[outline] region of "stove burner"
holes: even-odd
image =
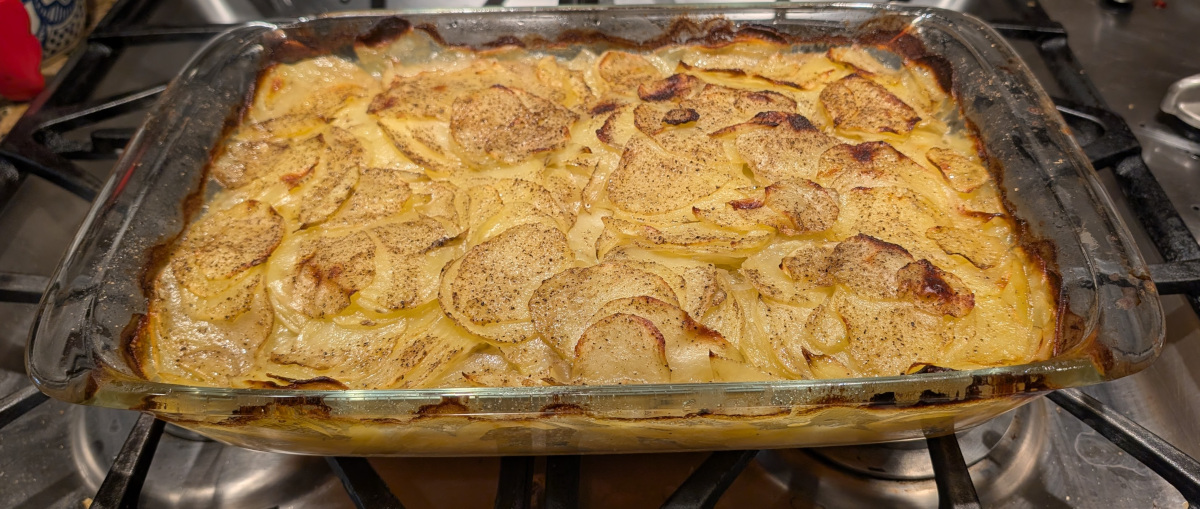
[[[140,497],[141,507],[268,507],[324,498],[327,492],[340,495],[341,485],[330,473],[322,458],[293,455],[272,454],[227,446],[169,424],[159,443]],[[98,489],[108,472],[112,459],[121,449],[129,429],[140,414],[116,410],[72,406],[64,417],[70,421],[69,436],[76,468],[90,489]]]
[[[939,493],[926,440],[894,443],[810,449],[762,451],[757,458],[758,467],[783,490],[809,492],[816,507],[933,507],[939,504]],[[1043,431],[1048,423],[1048,410],[1046,401],[1038,400],[957,435],[974,485],[989,498],[1001,500],[1019,487],[1032,472],[1047,439]]]
[[[848,471],[874,478],[892,480],[924,480],[933,479],[935,475],[926,440],[911,440],[900,442],[833,447],[815,448],[807,451],[816,457]],[[1029,442],[1021,435],[1031,428],[1037,428],[1041,422],[1030,423],[1030,419],[1044,421],[1044,415],[1022,407],[970,429],[956,434],[967,466],[973,466],[985,458],[997,448],[1008,449],[1027,446]]]

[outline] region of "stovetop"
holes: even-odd
[[[931,507],[953,495],[955,474],[938,455],[945,450],[960,450],[979,500],[987,507],[1186,507],[1185,495],[1153,470],[1073,415],[1069,404],[1085,395],[1040,400],[960,435],[951,448],[945,440],[923,442],[811,450],[537,458],[406,459],[336,460],[265,453],[224,446],[169,425],[158,444],[141,492],[142,507],[353,507],[371,495],[371,483],[381,480],[405,507],[499,507],[510,502],[531,507],[605,507],[704,506],[703,494],[720,487],[715,507]],[[1100,176],[1150,262],[1200,258],[1194,239],[1169,244],[1170,230],[1142,228],[1142,218],[1166,214],[1161,207],[1172,206],[1193,236],[1200,230],[1200,138],[1158,112],[1158,103],[1170,82],[1200,72],[1200,3],[1167,0],[1165,9],[1137,0],[1130,10],[1107,0],[1046,0],[1043,7],[1061,26],[1039,16],[1042,7],[1024,1],[931,0],[910,2],[963,10],[995,22],[1053,95],[1086,115],[1105,115],[1086,107],[1106,104],[1126,122],[1142,146],[1142,157],[1169,199],[1143,193],[1126,200],[1124,190],[1145,184],[1137,157],[1112,156],[1097,165]],[[0,158],[0,338],[0,397],[27,389],[22,353],[35,306],[30,301],[55,267],[88,209],[86,183],[103,181],[130,131],[138,126],[153,87],[167,82],[218,25],[347,9],[476,6],[483,1],[346,1],[262,0],[235,2],[126,0],[114,7],[111,19],[136,19],[136,23],[104,23],[92,38],[114,53],[110,66],[77,83],[63,83],[44,109],[123,96],[131,104],[128,112],[78,128],[70,121],[36,142],[68,156],[83,172],[66,188],[34,176],[20,176]],[[0,429],[0,507],[88,507],[139,417],[135,413],[47,401]],[[1200,457],[1200,321],[1186,298],[1166,295],[1167,341],[1160,359],[1144,373],[1085,390],[1191,457]],[[1074,68],[1076,55],[1090,80],[1063,80],[1054,73]],[[1072,123],[1083,145],[1093,137],[1095,125],[1077,118]],[[505,5],[554,5],[554,0],[509,0]],[[6,293],[4,285],[30,287],[31,291]],[[32,275],[14,284],[13,274]],[[1089,154],[1106,148],[1088,145]]]

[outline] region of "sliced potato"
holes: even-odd
[[[310,318],[319,318],[336,314],[349,306],[351,296],[371,284],[375,276],[376,266],[375,262],[376,246],[373,239],[365,232],[360,231],[340,236],[323,236],[308,241],[300,249],[291,280],[284,283],[291,298],[287,304],[294,310]]]
[[[446,268],[442,276],[439,298],[443,311],[457,323],[468,330],[498,343],[513,343],[523,341],[533,335],[530,319],[531,298],[545,280],[567,268],[571,262],[571,253],[564,234],[559,230],[543,224],[530,223],[516,226],[476,246]]]
[[[710,133],[719,129],[747,121],[758,113],[768,111],[795,112],[797,107],[796,101],[779,93],[770,91],[752,91],[711,84],[707,84],[697,93],[680,103],[680,107],[693,109],[700,115],[696,123],[697,128]]]
[[[935,266],[927,260],[922,259],[908,264],[899,270],[897,275],[898,283],[898,293],[901,297],[913,300],[920,307],[930,312],[962,318],[974,308],[975,302],[973,293],[965,287],[958,277]]]
[[[837,193],[811,181],[803,179],[787,179],[776,182],[765,189],[764,205],[783,215],[789,221],[780,230],[785,236],[824,231],[832,227],[836,221],[839,213]]]
[[[491,159],[506,164],[515,164],[526,160],[537,154],[562,148],[570,138],[570,125],[579,118],[576,114],[557,104],[520,89],[496,85],[462,97],[453,103],[450,125],[450,131],[453,138],[471,158],[478,160]]]
[[[364,149],[355,137],[347,131],[336,128],[331,128],[326,148],[321,162],[313,171],[313,178],[300,192],[299,219],[303,229],[322,222],[335,212],[350,195],[358,181],[364,157]]]
[[[395,214],[404,209],[406,204],[412,193],[403,173],[399,171],[383,168],[365,168],[360,173],[358,183],[352,195],[330,220],[330,225],[342,226],[361,225]]]
[[[671,373],[666,360],[664,337],[649,319],[626,314],[613,314],[602,319],[585,330],[574,350],[573,375],[572,382],[584,385],[614,385],[636,383],[666,383],[671,381]]]
[[[626,95],[636,95],[640,86],[646,83],[651,83],[661,78],[662,72],[642,56],[622,51],[607,51],[598,59],[597,68],[599,75],[615,93]]]
[[[619,313],[629,314],[650,320],[665,340],[666,357],[671,373],[670,381],[674,383],[697,383],[713,381],[713,375],[709,356],[715,354],[725,357],[736,356],[736,350],[718,333],[696,322],[677,306],[652,297],[640,296],[609,301],[594,314],[590,322],[597,323],[605,317]]]
[[[950,150],[934,147],[927,151],[926,158],[938,168],[952,188],[961,193],[971,193],[990,180],[987,169],[968,158]]]
[[[939,177],[933,171],[921,166],[896,150],[885,141],[860,143],[856,145],[842,144],[832,147],[822,154],[818,162],[819,170],[817,180],[827,186],[842,192],[858,187],[904,187],[936,200],[944,197],[943,186]]]
[[[716,191],[732,177],[718,169],[665,151],[656,143],[644,137],[636,136],[629,140],[618,166],[609,177],[607,189],[609,199],[621,209],[636,213],[657,214],[688,207],[695,201]]]
[[[605,226],[596,244],[598,258],[603,259],[610,250],[619,245],[629,245],[679,255],[704,255],[712,259],[728,259],[747,255],[767,244],[773,237],[772,232],[763,230],[740,232],[722,229],[701,223],[688,223],[662,228],[656,228],[609,217],[603,218]]]
[[[645,101],[657,102],[668,101],[679,102],[697,93],[705,84],[701,79],[685,74],[674,74],[662,80],[640,84],[638,88],[638,96]]]
[[[735,144],[738,153],[747,163],[758,181],[763,184],[768,185],[784,179],[815,179],[818,169],[817,161],[826,150],[838,141],[824,134],[806,118],[798,114],[773,111],[759,113],[746,123],[728,127],[714,135],[736,135]]]
[[[910,132],[921,119],[916,111],[882,86],[858,74],[851,74],[825,87],[820,94],[820,100],[831,118],[833,125],[839,129],[872,133],[889,133],[902,134]]]
[[[282,241],[284,233],[284,223],[282,218],[270,205],[252,200],[248,200],[221,210],[211,211],[189,228],[171,259],[172,270],[181,285],[198,296],[209,297],[228,289],[228,282],[223,282],[250,268],[265,262]]]
[[[658,275],[642,270],[631,264],[619,262],[607,262],[594,266],[568,269],[549,278],[537,288],[528,302],[528,311],[532,317],[533,325],[544,340],[565,358],[571,358],[581,335],[591,322],[592,317],[605,304],[615,299],[643,296],[648,296],[678,306],[674,289]]]
[[[865,234],[859,234],[838,244],[831,254],[832,263],[830,270],[836,281],[846,285],[862,295],[879,299],[892,299],[898,296],[900,284],[900,270],[915,260],[911,254],[901,246],[880,240]]]
[[[211,174],[220,184],[229,188],[239,188],[256,181],[263,180],[272,183],[281,181],[291,183],[310,173],[319,161],[324,145],[322,136],[314,136],[303,140],[291,141],[272,140],[264,141],[236,141],[225,145],[224,150],[214,159],[210,168]]]
[[[379,240],[384,252],[378,259],[376,274],[372,284],[360,291],[359,305],[381,313],[393,310],[413,308],[436,298],[442,269],[462,253],[461,242],[447,246],[456,236],[440,222],[430,217],[422,217],[414,220],[380,225],[371,229],[371,233]]]

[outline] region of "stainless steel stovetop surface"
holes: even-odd
[[[1154,8],[1150,1],[1135,0],[1132,11],[1112,10],[1097,0],[1043,0],[1047,12],[1066,27],[1072,47],[1107,102],[1128,121],[1145,148],[1144,158],[1195,235],[1200,235],[1200,144],[1179,135],[1158,113],[1158,103],[1171,82],[1200,71],[1200,2],[1167,0],[1165,9]],[[1055,405],[1042,399],[961,436],[961,445],[985,507],[1187,507],[1179,493],[1150,470]],[[916,444],[893,444],[889,446],[800,451],[766,451],[738,478],[716,507],[934,507],[938,501],[927,454]],[[185,431],[167,428],[143,489],[143,507],[352,507],[349,498],[322,459],[248,451],[203,440]],[[88,504],[137,416],[131,412],[84,407],[49,401],[0,431],[0,507],[81,508]],[[1143,373],[1086,390],[1194,457],[1200,457],[1200,321],[1180,297],[1166,297],[1168,339],[1160,360]],[[90,205],[48,183],[30,177],[0,217],[0,264],[5,270],[49,275]],[[655,507],[706,457],[705,453],[583,457],[580,496],[582,507]],[[371,462],[407,507],[490,507],[495,499],[499,459],[379,459]],[[339,9],[367,8],[368,1],[261,0],[249,2],[188,1],[160,3],[146,22],[158,24],[226,23],[315,12],[331,5]],[[93,97],[104,97],[169,80],[199,43],[171,43],[127,50],[112,71],[94,87]],[[0,302],[0,396],[27,385],[22,358],[34,306]],[[1109,169],[1100,173],[1151,263],[1159,259],[1115,187]],[[988,15],[996,4],[971,0],[913,1]],[[1052,93],[1056,92],[1032,46],[1016,45]],[[416,7],[477,5],[481,0],[405,2]],[[134,113],[105,122],[101,127],[136,127],[141,117]],[[88,169],[105,176],[111,162],[84,162]],[[855,474],[883,463],[888,466],[887,476]],[[516,0],[506,5],[553,5],[553,0]]]

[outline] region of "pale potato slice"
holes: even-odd
[[[442,377],[447,372],[486,344],[479,341],[466,331],[456,326],[452,320],[439,313],[433,313],[416,323],[411,325],[396,339],[390,355],[375,365],[375,369],[366,372],[366,376],[352,383],[352,388],[413,388],[428,387],[430,383]],[[353,366],[346,366],[346,370],[353,370]]]
[[[214,317],[193,318],[187,313],[150,312],[151,325],[157,332],[153,335],[151,351],[155,359],[153,366],[142,366],[151,369],[160,376],[174,377],[227,387],[234,380],[249,373],[254,367],[256,354],[273,329],[274,317],[270,303],[261,285],[255,285],[248,290],[249,306],[231,319],[218,319]],[[197,299],[179,285],[172,271],[164,271],[156,281],[154,293],[160,302],[191,302],[202,308]],[[250,276],[249,281],[258,281],[258,276]]]
[[[357,184],[351,196],[327,223],[331,226],[353,226],[365,224],[393,215],[404,209],[412,193],[403,172],[384,168],[366,168],[361,170]]]
[[[443,220],[460,228],[464,227],[465,219],[464,214],[460,213],[456,202],[460,191],[458,187],[448,182],[434,181],[412,182],[409,187],[419,201],[414,205],[414,209],[423,215]]]
[[[926,158],[938,168],[952,188],[961,193],[971,193],[990,180],[987,169],[968,158],[950,150],[934,147],[927,151]]]
[[[779,93],[770,91],[752,91],[711,84],[707,84],[697,93],[680,103],[680,107],[693,109],[700,115],[696,122],[696,127],[706,132],[711,132],[725,127],[744,122],[763,111],[795,112],[797,108],[796,101]]]
[[[340,236],[323,236],[309,240],[301,247],[289,281],[285,281],[290,299],[288,306],[310,318],[319,318],[337,314],[350,305],[351,296],[371,284],[375,276],[376,266],[375,262],[376,246],[374,240],[365,232],[360,231]]]
[[[460,98],[453,103],[450,125],[451,136],[468,155],[477,160],[493,159],[504,164],[515,164],[526,160],[539,153],[557,150],[565,146],[570,137],[570,125],[578,119],[577,115],[564,107],[520,89],[496,85]]]
[[[360,291],[359,305],[381,313],[399,309],[415,308],[436,298],[442,269],[462,253],[461,242],[447,246],[455,237],[454,233],[437,220],[426,216],[410,221],[382,224],[371,229],[371,233],[379,240],[384,252],[378,259],[375,278],[372,284]]]
[[[248,200],[221,210],[210,211],[187,230],[182,241],[171,258],[172,269],[179,281],[187,290],[201,297],[209,297],[228,289],[228,282],[223,282],[250,268],[265,262],[282,240],[284,233],[284,223],[282,218],[270,205],[252,200]]]
[[[835,139],[824,134],[806,118],[798,114],[773,111],[759,113],[746,123],[728,127],[717,132],[716,136],[729,134],[735,136],[735,146],[739,155],[744,159],[759,182],[768,185],[781,180],[794,178],[815,179],[818,169],[817,161],[828,148],[838,143]]]
[[[766,343],[780,364],[796,377],[811,378],[811,373],[808,367],[806,351],[808,345],[805,325],[814,312],[813,308],[764,299],[759,299],[758,304]]]
[[[637,248],[624,248],[607,254],[605,261],[620,261],[626,263],[635,263],[635,267],[657,274],[672,287],[681,306],[693,319],[699,319],[705,316],[710,309],[723,303],[727,295],[722,288],[720,280],[723,270],[710,263],[681,256],[674,256]]]
[[[505,360],[524,376],[539,385],[559,385],[568,383],[570,379],[570,363],[560,355],[541,336],[535,336],[526,341],[520,343],[499,345],[499,349]]]
[[[910,132],[921,119],[916,111],[883,87],[867,78],[856,74],[851,74],[825,87],[820,94],[820,101],[830,116],[833,124],[838,129],[871,133],[889,133],[902,134]]]
[[[377,121],[382,131],[400,153],[432,176],[443,176],[454,175],[462,170],[463,162],[452,152],[450,128],[446,122],[438,121],[412,121],[381,117]]]
[[[646,296],[677,305],[674,289],[658,275],[642,270],[631,264],[620,262],[608,262],[593,266],[568,269],[551,277],[541,284],[527,301],[529,314],[537,331],[545,341],[565,358],[572,358],[577,342],[593,316],[604,304],[615,299],[642,296]]]
[[[815,306],[828,292],[820,289],[833,283],[817,278],[794,277],[788,273],[786,268],[789,258],[799,252],[819,249],[825,246],[825,242],[812,240],[783,240],[772,243],[748,257],[741,265],[739,271],[756,290],[763,295],[777,301],[805,305],[810,307]],[[813,267],[817,272],[822,269]],[[823,271],[829,271],[827,266]]]
[[[711,360],[712,367],[715,378],[723,382],[754,382],[784,380],[787,379],[780,376],[768,374],[749,363],[743,360],[726,359],[718,356],[713,356]]]
[[[312,181],[301,189],[299,198],[300,202],[298,219],[303,229],[322,222],[335,212],[350,195],[358,181],[364,157],[364,149],[355,137],[347,131],[337,128],[331,128],[322,160],[313,171]]]
[[[713,259],[720,260],[746,256],[770,242],[773,237],[773,232],[762,230],[743,232],[727,230],[696,222],[660,228],[630,222],[610,217],[603,218],[605,226],[596,242],[597,257],[602,259],[614,248],[620,245],[629,245],[679,255],[707,256]]]
[[[291,141],[270,140],[266,141],[237,141],[226,144],[223,151],[214,159],[209,172],[221,185],[230,188],[239,188],[259,180],[269,181],[273,183],[282,181],[291,185],[297,180],[309,174],[318,163],[324,146],[322,136],[315,136],[303,140]]]
[[[619,164],[610,176],[606,187],[609,199],[621,209],[636,213],[649,214],[658,214],[690,206],[693,202],[718,190],[731,176],[717,168],[665,151],[656,143],[644,137],[634,136],[628,142]]]
[[[284,336],[271,347],[269,359],[278,364],[303,366],[320,372],[340,367],[336,372],[324,374],[345,384],[370,372],[380,362],[390,356],[397,340],[406,331],[407,321],[400,320],[378,327],[344,327],[332,321],[322,320],[312,320],[307,322],[298,334]]]
[[[980,229],[969,229],[944,226],[939,226],[928,229],[925,236],[934,241],[943,249],[946,254],[962,256],[975,266],[984,270],[997,266],[1002,263],[1008,253],[1009,248],[1004,241],[1001,232],[983,230],[982,235]]]
[[[513,343],[523,341],[533,335],[533,327],[528,321],[531,317],[531,299],[547,279],[567,268],[571,262],[571,254],[565,235],[559,230],[537,222],[516,226],[474,247],[461,258],[450,265],[443,272],[439,295],[439,302],[444,312],[458,324],[474,333],[499,343]]]
[[[599,309],[588,322],[596,323],[611,315],[621,313],[644,318],[652,322],[665,341],[666,359],[670,369],[670,382],[675,383],[700,383],[712,381],[714,376],[709,356],[714,354],[726,357],[737,354],[735,349],[718,333],[694,321],[686,312],[675,305],[647,296],[611,300]]]
[[[613,92],[625,95],[636,95],[640,86],[645,83],[651,83],[663,77],[661,71],[642,56],[622,51],[606,51],[597,62],[597,70],[599,75],[608,85]]]
[[[603,318],[585,331],[575,347],[571,382],[583,385],[607,385],[657,383],[667,383],[671,381],[671,372],[667,363],[664,338],[651,321],[644,318],[626,314],[615,314]]]
[[[859,74],[867,76],[885,73],[889,70],[864,48],[857,45],[850,46],[839,46],[831,48],[827,51],[827,57],[832,61],[848,65],[854,67]]]

